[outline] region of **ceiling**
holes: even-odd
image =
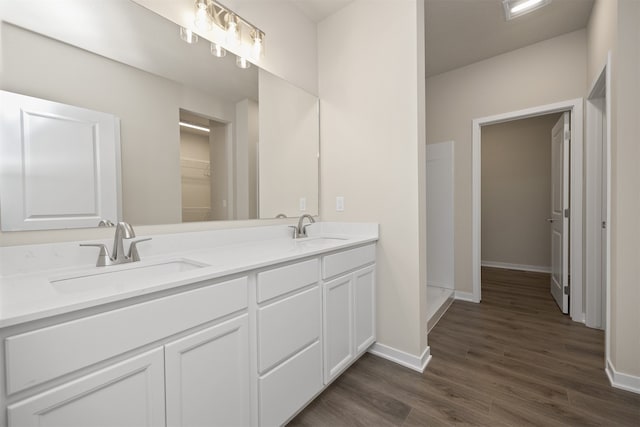
[[[306,16],[313,22],[317,23],[321,21],[325,18],[341,9],[354,0],[289,0],[290,3],[294,5]]]
[[[531,13],[506,22],[501,0],[426,0],[425,5],[426,71],[427,77],[448,71],[538,42],[586,27],[595,0],[554,0],[548,5]]]
[[[502,0],[425,0],[426,75],[431,76],[448,71],[586,27],[595,0],[554,0],[548,5],[531,13],[509,21],[505,21]],[[354,0],[288,0],[311,20],[317,23],[351,3]]]

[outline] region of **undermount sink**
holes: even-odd
[[[99,272],[94,269],[71,275],[49,279],[49,281],[56,290],[65,293],[79,292],[91,290],[106,286],[113,287],[124,287],[138,281],[147,280],[156,277],[161,278],[174,273],[185,272],[208,266],[209,265],[186,259],[179,259],[156,264],[136,265],[133,263],[117,270],[112,270],[111,267],[99,267]]]

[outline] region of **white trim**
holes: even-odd
[[[591,85],[586,104],[586,132],[585,147],[587,151],[585,176],[586,174],[585,203],[586,210],[585,227],[585,319],[588,327],[605,328],[605,355],[609,358],[609,332],[607,327],[610,321],[608,315],[610,311],[609,304],[610,251],[611,205],[610,201],[611,165],[611,94],[610,81],[611,53],[609,52],[605,63]],[[607,212],[604,220],[607,224],[605,231],[605,240],[603,248],[601,224],[603,206]],[[602,276],[602,250],[606,253],[604,280]],[[606,133],[602,139],[602,115],[606,117]],[[604,191],[604,206],[601,184],[604,178],[608,186]],[[606,151],[606,166],[602,166],[602,148]],[[604,313],[602,313],[602,293],[603,289],[605,293],[605,302]]]
[[[418,372],[422,373],[430,361],[432,357],[430,354],[430,349],[429,345],[423,352],[422,355],[418,357],[386,345],[375,342],[369,349],[368,352],[374,355],[378,356],[396,363]]]
[[[441,282],[435,281],[428,281],[427,284],[428,287],[437,287],[451,290],[453,291],[454,290],[454,286],[450,283]]]
[[[606,367],[605,370],[608,377],[611,385],[616,388],[640,394],[640,377],[622,373],[618,372],[613,366],[610,360],[607,359]]]
[[[551,271],[551,266],[539,266],[519,264],[505,263],[501,262],[487,261],[481,261],[481,267],[488,267],[504,269],[516,270],[533,272],[550,273]]]
[[[582,228],[582,218],[583,140],[583,98],[576,99],[480,118],[472,119],[472,276],[474,300],[481,301],[481,279],[480,275],[481,263],[481,126],[500,123],[543,115],[558,112],[571,111],[571,130],[572,134],[570,167],[571,171],[570,184],[571,188],[570,213],[570,268],[571,282],[570,286],[571,298],[571,319],[577,319],[583,317],[582,302],[582,267],[583,263]]]
[[[472,292],[455,291],[454,298],[457,300],[479,303],[481,301],[480,300],[476,298],[473,292]]]

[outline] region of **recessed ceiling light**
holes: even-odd
[[[205,132],[210,132],[210,129],[206,127],[202,126],[200,126],[185,122],[181,121],[179,123],[180,126]]]
[[[506,20],[510,20],[516,18],[540,8],[551,3],[551,0],[503,0],[503,4],[505,15]]]

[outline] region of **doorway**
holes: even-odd
[[[180,155],[182,214],[182,222],[193,222],[229,219],[229,189],[228,150],[229,146],[227,124],[180,109]]]
[[[472,218],[472,257],[473,279],[473,300],[477,302],[481,300],[481,180],[482,169],[481,156],[482,126],[567,111],[571,113],[570,119],[571,131],[571,148],[568,159],[570,174],[569,178],[571,191],[569,198],[569,206],[582,206],[583,170],[582,162],[583,154],[583,100],[581,98],[482,118],[474,119],[472,125]],[[568,289],[571,296],[570,316],[575,321],[584,322],[583,296],[582,259],[583,249],[582,236],[582,208],[566,211],[570,224],[568,248],[570,254],[568,274],[571,278]]]

